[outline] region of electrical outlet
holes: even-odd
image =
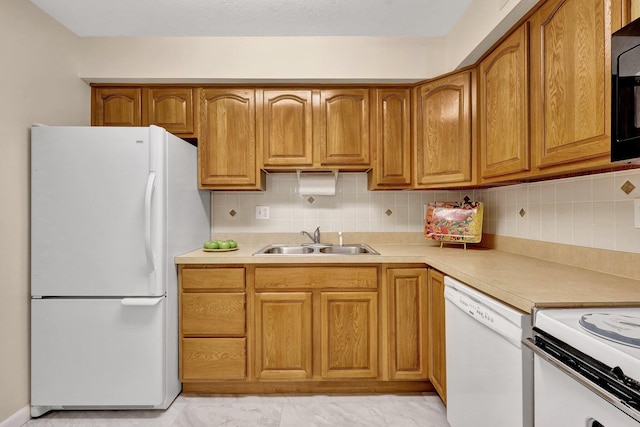
[[[640,198],[636,198],[635,200],[634,198],[634,220],[635,228],[640,228]]]
[[[269,206],[256,206],[256,219],[269,219]]]

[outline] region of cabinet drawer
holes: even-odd
[[[182,269],[182,289],[187,290],[222,289],[244,289],[245,283],[245,268],[203,268],[199,269]]]
[[[181,368],[180,380],[184,382],[198,380],[246,379],[246,338],[183,338],[182,343]]]
[[[182,314],[181,323],[183,335],[194,335],[198,336],[207,335],[245,335],[245,293],[184,293],[182,297]]]
[[[255,272],[255,289],[303,288],[309,289],[328,288],[377,288],[377,267],[342,267],[338,266],[328,267],[256,267]]]

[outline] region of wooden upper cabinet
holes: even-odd
[[[141,110],[142,100],[142,88],[97,87],[92,89],[93,95],[92,122],[92,126],[142,126],[142,114]]]
[[[454,185],[473,183],[472,170],[472,71],[463,71],[416,87],[415,106],[414,111],[416,116],[415,120],[414,173],[414,188],[444,187]]]
[[[610,68],[611,0],[549,0],[531,17],[531,72],[533,165],[540,169],[541,173],[569,171],[588,167],[608,164],[610,148]]]
[[[480,171],[483,182],[510,177],[521,177],[530,171],[530,153],[528,67],[528,23],[525,23],[496,48],[479,66],[479,132],[480,154]]]
[[[320,91],[320,100],[317,112],[316,140],[317,157],[319,165],[324,167],[337,166],[352,166],[361,167],[370,165],[369,154],[370,150],[369,139],[369,89],[346,88],[344,89],[324,89]]]
[[[264,167],[293,166],[311,166],[313,162],[313,123],[312,90],[263,90],[258,92],[261,97],[259,102],[258,123],[258,131],[262,149],[262,162]]]
[[[144,88],[143,118],[142,122],[144,126],[152,125],[156,125],[164,128],[171,133],[177,134],[194,135],[194,93],[197,89],[187,87],[155,88]]]
[[[200,135],[198,148],[199,176],[199,188],[213,190],[220,189],[251,190],[264,189],[265,185],[264,174],[259,172],[256,158],[255,93],[254,89],[228,89],[206,88],[201,91],[200,109],[201,107]]]
[[[368,172],[369,189],[396,189],[409,188],[411,184],[411,129],[410,125],[411,109],[411,90],[407,88],[382,88],[372,90],[371,130],[372,154],[372,170]]]

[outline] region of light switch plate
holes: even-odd
[[[269,206],[256,206],[256,219],[269,219]]]
[[[634,223],[635,228],[640,228],[640,198],[636,198],[635,200],[634,198]]]

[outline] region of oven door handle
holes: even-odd
[[[527,338],[522,340],[522,344],[526,347],[530,349],[533,353],[552,365],[600,397],[637,421],[640,422],[640,412],[629,406],[622,401],[617,397],[585,378],[539,347],[535,345],[533,338]]]

